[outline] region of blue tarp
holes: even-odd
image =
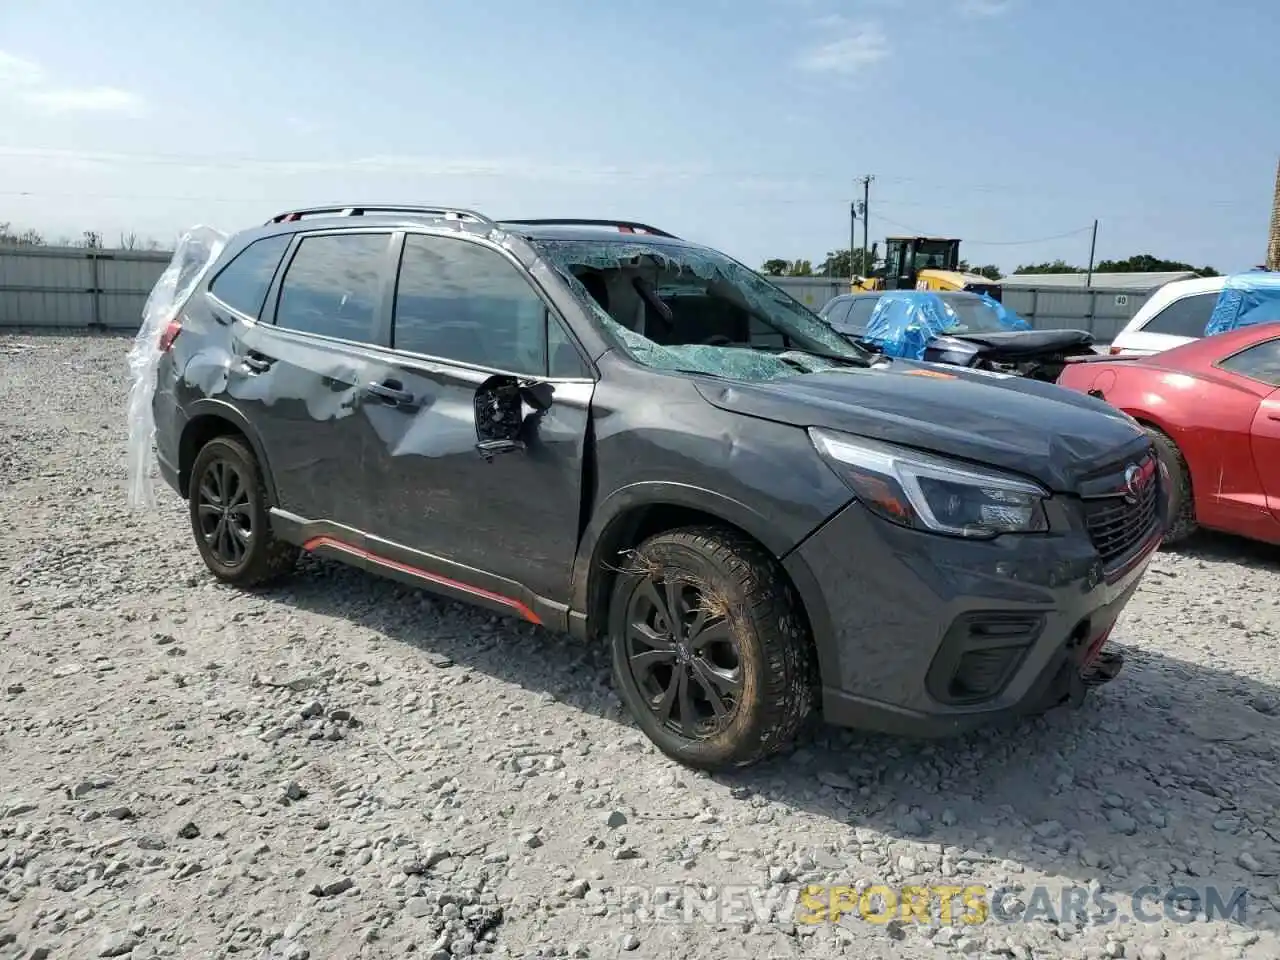
[[[1280,273],[1270,272],[1252,272],[1228,277],[1205,329],[1206,337],[1243,327],[1263,323],[1280,321]]]
[[[974,327],[947,302],[935,293],[922,291],[890,291],[883,294],[878,300],[861,339],[877,347],[890,357],[922,360],[928,343],[937,336],[953,333],[976,332]],[[982,333],[996,330],[1030,330],[1030,325],[1021,317],[986,294],[974,298],[974,306],[983,313]]]

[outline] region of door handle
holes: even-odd
[[[392,406],[408,407],[414,405],[414,395],[407,391],[403,390],[399,381],[389,380],[382,383],[370,383],[365,388],[365,393]]]
[[[274,358],[263,355],[255,352],[251,352],[242,359],[243,366],[251,372],[258,373],[266,372],[276,362]]]

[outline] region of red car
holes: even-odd
[[[1166,543],[1184,539],[1200,526],[1280,545],[1280,322],[1245,327],[1195,341],[1151,356],[1086,358],[1066,365],[1057,384],[1098,397],[1129,414],[1147,428],[1172,478],[1172,501]]]

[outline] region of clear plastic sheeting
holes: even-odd
[[[128,401],[128,438],[127,442],[128,502],[132,508],[152,508],[156,503],[153,481],[155,470],[153,397],[155,393],[157,369],[161,357],[160,338],[171,320],[176,319],[187,299],[226,245],[228,236],[208,226],[196,226],[180,237],[170,262],[153,288],[143,308],[142,323],[128,356],[131,383]]]
[[[1241,327],[1280,321],[1280,273],[1252,272],[1226,277],[1224,287],[1203,332],[1206,337],[1230,331]]]
[[[856,363],[867,361],[866,353],[851,345],[807,308],[739,263],[714,251],[697,247],[628,239],[592,241],[540,240],[534,243],[539,252],[567,282],[580,301],[628,354],[640,363],[653,368],[753,381],[771,380],[840,367],[840,357]],[[649,282],[663,300],[695,288],[697,293],[740,309],[763,322],[771,334],[797,341],[816,351],[759,349],[747,344],[661,343],[621,322],[601,305],[576,276],[582,270],[616,272],[630,279],[640,278]]]
[[[905,359],[922,360],[928,345],[935,337],[966,333],[1029,330],[1030,326],[1024,319],[991,297],[984,295],[972,298],[974,312],[982,312],[979,319],[963,316],[951,304],[935,293],[922,291],[889,291],[880,296],[861,339],[881,350],[886,356]]]

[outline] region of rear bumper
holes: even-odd
[[[159,473],[166,483],[181,495],[180,460],[180,444],[188,419],[174,390],[175,380],[171,359],[167,355],[162,357],[156,372],[157,383],[152,402],[152,411],[155,427],[155,444]]]
[[[1113,679],[1124,661],[1104,649],[1106,639],[1139,583],[1162,536],[1157,526],[1119,569],[1105,570],[1085,532],[976,542],[940,537],[896,527],[854,502],[783,561],[809,607],[819,610],[815,623],[825,719],[834,724],[909,736],[930,737],[955,735],[1000,720],[1082,701],[1089,688]]]

